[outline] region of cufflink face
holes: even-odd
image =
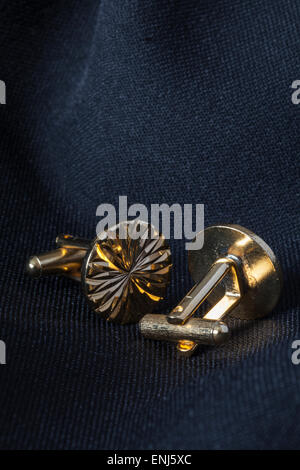
[[[100,234],[98,238],[94,240],[92,247],[87,254],[82,266],[82,283],[84,292],[92,308],[105,319],[124,324],[138,321],[146,313],[151,312],[157,303],[163,299],[165,291],[170,279],[171,263],[171,255],[170,250],[163,235],[158,233],[151,225],[142,221],[125,221]]]
[[[230,316],[247,320],[263,317],[272,311],[279,299],[282,287],[282,274],[279,262],[272,250],[261,238],[249,230],[238,225],[225,224],[208,227],[204,232],[204,245],[202,250],[189,251],[188,257],[189,271],[193,280],[197,283],[204,278],[209,268],[220,258],[229,257],[236,261],[238,272],[240,288],[242,292],[242,296],[238,305],[230,312]],[[212,291],[206,300],[214,306],[224,294],[224,283],[220,282]],[[196,237],[201,236],[201,231]]]

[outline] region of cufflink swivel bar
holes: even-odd
[[[160,327],[153,331],[153,327],[149,326],[149,317],[142,320],[140,324],[142,333],[147,337],[151,337],[155,334],[156,339],[160,339],[173,340],[177,341],[177,348],[180,353],[188,355],[195,351],[199,344],[214,345],[221,344],[229,337],[229,330],[226,324],[220,321],[227,313],[234,308],[240,300],[241,296],[241,292],[236,271],[235,262],[229,258],[221,258],[215,262],[202,281],[196,284],[181,301],[167,316],[163,315],[157,316],[151,316],[151,322],[159,324]],[[201,319],[197,318],[190,319],[212,291],[224,278],[225,285],[225,294]],[[180,333],[184,339],[179,340]]]
[[[234,317],[245,319],[253,319],[267,315],[274,308],[280,295],[282,280],[280,266],[274,254],[265,242],[256,235],[245,228],[235,225],[220,225],[207,228],[204,232],[204,244],[202,250],[189,251],[189,270],[196,284],[173,310],[167,315],[145,315],[140,322],[140,331],[147,338],[177,342],[177,349],[183,356],[190,356],[200,344],[213,345],[223,343],[229,337],[229,330],[226,324],[221,321],[230,311]],[[193,317],[199,307],[207,299],[212,306],[202,318]]]

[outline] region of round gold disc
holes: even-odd
[[[239,261],[239,277],[241,282],[242,296],[240,303],[229,315],[242,319],[252,319],[265,316],[275,307],[280,295],[282,284],[282,275],[279,263],[271,248],[258,236],[246,228],[236,225],[219,225],[209,227],[195,237],[204,236],[204,244],[201,250],[189,250],[189,270],[194,281],[199,282],[207,273],[212,265],[219,259],[227,256],[231,256]],[[215,304],[224,294],[224,285],[222,280],[214,289],[207,299],[210,304]]]
[[[88,253],[82,268],[82,279],[85,293],[93,309],[106,319],[112,321],[124,324],[138,321],[146,313],[150,313],[154,307],[163,297],[170,278],[171,262],[171,253],[164,236],[160,234],[149,224],[142,221],[135,220],[122,222],[99,235],[94,241],[92,249]]]

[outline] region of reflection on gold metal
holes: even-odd
[[[220,225],[207,228],[204,233],[204,247],[200,250],[193,250],[189,252],[189,270],[196,284],[173,310],[167,316],[161,315],[154,317],[148,314],[140,321],[140,328],[143,335],[148,338],[173,341],[177,341],[177,349],[183,356],[190,356],[195,350],[199,344],[220,344],[228,338],[229,332],[227,326],[221,320],[230,313],[235,317],[249,320],[265,316],[275,307],[280,295],[282,283],[282,278],[280,266],[274,254],[268,245],[256,235],[247,229],[236,225]],[[206,299],[212,306],[202,318],[193,317],[200,306]],[[203,237],[202,232],[196,236]]]
[[[224,283],[225,287],[225,292],[223,297],[205,314],[203,318],[207,320],[212,320],[219,321],[233,309],[239,302],[241,298],[241,291],[235,263],[232,259],[226,259],[217,260],[216,264],[225,264],[226,268],[225,269],[226,282]],[[215,286],[218,284],[216,282]]]
[[[141,294],[145,294],[146,295],[151,299],[156,302],[162,300],[162,297],[156,296],[155,295],[150,293],[150,289],[152,288],[151,284],[149,282],[146,284],[147,290],[145,290],[140,286],[139,285],[139,281],[138,279],[134,279],[133,275],[132,277],[132,281],[135,285]]]
[[[221,300],[215,304],[203,318],[210,320],[218,321],[219,320],[224,316],[229,313],[229,311],[233,309],[235,305],[239,302],[240,298],[240,294],[238,295],[233,295],[232,296],[230,292],[227,292]]]
[[[56,239],[57,249],[41,255],[30,257],[27,266],[27,270],[32,277],[39,277],[46,274],[61,274],[75,280],[82,281],[84,291],[93,309],[106,319],[122,323],[136,322],[147,312],[151,312],[156,303],[162,299],[170,278],[171,262],[170,250],[164,237],[153,230],[152,226],[144,222],[136,220],[128,222],[123,222],[101,234],[94,242],[69,235],[59,235]]]
[[[192,341],[184,340],[180,340],[178,343],[178,348],[183,352],[187,350],[188,351],[196,344]]]
[[[177,344],[177,349],[180,354],[186,357],[187,357],[191,356],[196,349],[198,345],[198,344],[192,341],[180,340],[179,340]]]
[[[101,313],[105,318],[123,323],[136,322],[147,312],[151,311],[154,305],[163,298],[170,275],[171,263],[170,251],[163,236],[157,234],[157,238],[151,238],[151,226],[141,221],[138,227],[130,221],[122,224],[122,236],[126,238],[120,238],[119,227],[107,231],[105,240],[95,243],[88,256],[85,272],[85,294],[91,302],[95,311]],[[133,238],[134,231],[138,231],[140,235],[138,239]]]

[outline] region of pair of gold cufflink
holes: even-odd
[[[150,313],[158,301],[163,298],[169,281],[172,266],[170,249],[163,235],[158,233],[152,226],[143,221],[136,220],[123,222],[99,235],[96,239],[92,241],[67,235],[58,236],[56,240],[56,249],[41,255],[30,257],[26,269],[32,277],[39,277],[46,274],[61,274],[78,281],[82,281],[83,290],[92,308],[104,318],[121,324],[139,322],[140,331],[147,338],[177,342],[177,350],[184,356],[190,356],[199,345],[217,345],[223,343],[229,336],[229,329],[222,319],[228,314],[240,319],[251,320],[266,316],[275,307],[280,295],[282,284],[281,268],[277,259],[270,247],[259,237],[244,227],[228,224],[212,226],[197,234],[195,238],[204,236],[204,244],[202,250],[190,250],[188,257],[189,271],[196,284],[168,315]],[[206,299],[211,307],[201,318],[194,316],[200,306]]]

